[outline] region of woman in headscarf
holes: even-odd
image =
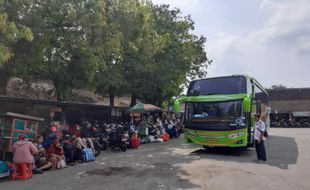
[[[33,164],[31,165],[35,166],[35,160],[34,155],[38,153],[38,150],[32,142],[28,141],[26,134],[20,134],[18,137],[18,141],[13,144],[13,152],[14,154],[13,159],[13,163],[17,164],[21,164],[25,163],[28,164]],[[32,170],[35,173],[42,173],[42,171],[40,168],[36,168]]]
[[[33,142],[29,142],[27,137],[26,134],[20,134],[18,137],[18,141],[13,144],[13,154],[14,152],[13,162],[19,164],[25,163],[29,164],[34,163],[34,159],[33,155],[37,153],[38,151],[36,147],[31,143]]]
[[[13,161],[15,163],[19,163],[17,164],[24,163],[34,163],[34,159],[33,155],[37,153],[38,151],[36,147],[34,146],[32,142],[29,142],[27,137],[26,134],[20,134],[18,137],[18,141],[13,144],[13,154],[14,152]]]

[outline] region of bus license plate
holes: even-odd
[[[215,139],[211,139],[207,140],[207,143],[210,144],[216,144],[217,142],[217,140]]]

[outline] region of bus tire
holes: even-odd
[[[254,147],[254,143],[249,143],[247,147],[249,147],[253,148]]]

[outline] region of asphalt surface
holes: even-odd
[[[99,190],[112,189],[116,190],[163,189],[195,189],[220,190],[227,189],[238,190],[255,189],[259,190],[263,189],[300,190],[310,190],[310,153],[309,149],[310,141],[310,129],[271,129],[270,136],[266,142],[268,160],[268,164],[260,164],[255,162],[255,149],[244,150],[234,149],[212,149],[206,150],[188,145],[182,143],[182,139],[175,139],[165,143],[158,143],[143,145],[138,150],[130,150],[124,153],[107,151],[102,152],[95,162],[81,164],[64,169],[53,171],[49,171],[42,174],[34,175],[33,178],[25,181],[12,181],[8,179],[0,179],[0,190]]]

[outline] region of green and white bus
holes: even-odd
[[[253,135],[255,123],[255,115],[258,114],[268,116],[269,112],[269,97],[267,91],[253,78],[246,75],[233,75],[229,76],[203,79],[192,81],[189,86],[187,95],[179,98],[174,102],[174,108],[176,113],[181,112],[181,104],[184,103],[184,134],[185,142],[190,144],[199,145],[206,147],[253,147]]]

